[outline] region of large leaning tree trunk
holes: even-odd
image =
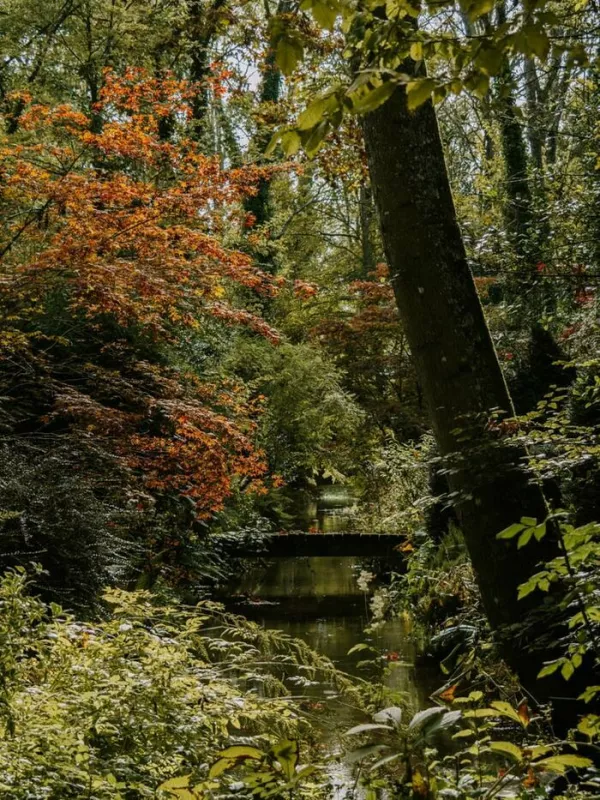
[[[497,540],[498,533],[525,515],[541,521],[548,513],[541,487],[530,479],[526,469],[527,452],[504,438],[502,418],[513,414],[510,396],[497,358],[468,263],[454,207],[435,111],[429,101],[412,113],[407,106],[405,89],[400,86],[388,101],[364,118],[364,135],[373,190],[397,304],[429,410],[436,438],[450,470],[448,478],[486,613],[508,661],[526,686],[542,697],[551,686],[535,680],[543,654],[532,656],[529,649],[539,630],[523,634],[523,619],[535,602],[517,601],[517,587],[538,569],[539,562],[557,554],[557,544],[552,536],[517,551],[514,541]]]

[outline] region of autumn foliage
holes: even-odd
[[[253,168],[223,170],[217,158],[204,155],[187,130],[194,86],[170,77],[155,79],[136,69],[121,76],[107,72],[101,101],[88,115],[68,105],[48,106],[27,101],[18,136],[0,140],[0,212],[7,222],[0,233],[0,254],[3,270],[0,298],[2,317],[0,371],[3,395],[10,400],[12,430],[22,435],[70,435],[100,443],[128,472],[133,484],[158,497],[165,493],[190,498],[200,519],[220,509],[236,482],[259,490],[266,467],[262,454],[252,446],[257,406],[249,401],[242,385],[204,380],[184,357],[165,359],[164,354],[199,335],[207,324],[242,325],[276,342],[278,334],[259,317],[235,305],[232,298],[247,290],[268,296],[276,292],[271,278],[257,270],[248,256],[222,243],[243,226],[242,200],[252,192],[262,172]]]

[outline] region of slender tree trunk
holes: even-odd
[[[540,181],[543,175],[543,136],[540,103],[540,89],[536,66],[532,56],[525,59],[524,71],[527,106],[527,132],[533,165],[537,172],[536,179]]]
[[[540,560],[557,555],[556,544],[549,535],[541,544],[516,551],[514,543],[496,539],[496,534],[525,515],[542,520],[548,511],[539,485],[532,483],[524,467],[525,450],[502,439],[502,424],[490,426],[490,417],[496,408],[510,416],[512,404],[487,327],[467,259],[453,203],[436,117],[430,101],[410,114],[404,89],[400,87],[388,102],[364,118],[364,133],[371,179],[396,300],[440,449],[450,468],[449,481],[487,615],[502,644],[504,655],[526,685],[533,686],[539,664],[526,655],[532,637],[516,640],[509,626],[522,624],[528,604],[517,600],[517,587],[535,571]]]
[[[505,169],[505,185],[506,197],[505,212],[506,226],[516,254],[530,267],[533,256],[532,251],[532,199],[527,172],[527,156],[522,127],[517,115],[517,111],[512,89],[512,73],[506,57],[501,76],[501,82],[496,101]]]
[[[192,102],[192,118],[196,127],[196,139],[201,138],[209,104],[209,93],[206,81],[210,74],[210,48],[217,33],[219,15],[222,9],[226,6],[227,0],[214,0],[210,3],[203,0],[188,0],[188,20],[189,36],[192,43],[190,71],[190,80],[198,84],[198,88]]]
[[[282,84],[282,74],[277,65],[274,51],[272,47],[268,52],[265,61],[260,94],[260,105],[270,104],[273,109],[280,99]],[[248,199],[245,205],[247,211],[253,214],[257,227],[263,226],[271,219],[270,196],[270,179],[262,177],[259,181],[256,194]],[[257,133],[252,145],[257,156],[258,164],[263,161],[262,155],[266,149],[273,134],[273,125],[265,124]],[[292,5],[291,0],[279,0],[276,11],[276,15],[288,13]],[[275,271],[274,265],[271,258],[267,258],[263,266],[270,271]]]
[[[371,188],[367,183],[362,183],[359,189],[359,222],[361,249],[362,256],[361,273],[361,278],[366,278],[375,268],[375,255],[372,238],[372,229],[374,214],[373,198]]]

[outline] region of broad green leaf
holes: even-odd
[[[587,703],[594,699],[596,695],[600,693],[600,685],[593,685],[587,687],[583,693],[577,698]]]
[[[587,736],[590,740],[600,733],[600,716],[592,714],[582,717],[576,729]]]
[[[299,116],[296,124],[297,130],[307,130],[311,129],[321,121],[326,112],[332,109],[337,103],[334,95],[327,95],[329,96],[319,98],[309,105]]]
[[[525,526],[519,523],[514,523],[500,532],[496,538],[501,539],[511,539],[513,538],[522,531],[523,531]]]
[[[190,784],[190,775],[173,778],[161,784],[159,788],[163,790],[173,790],[177,789],[188,788]]]
[[[476,731],[466,728],[457,732],[452,735],[452,739],[456,739],[471,738],[476,735]]]
[[[374,110],[385,102],[394,92],[396,88],[396,84],[391,81],[387,81],[379,86],[366,92],[364,91],[354,93],[351,97],[354,110],[358,113],[367,113]]]
[[[470,86],[470,90],[475,96],[481,99],[485,97],[485,96],[489,90],[490,80],[489,75],[482,74],[477,76]]]
[[[391,731],[393,730],[392,726],[386,724],[378,723],[365,723],[353,727],[345,732],[345,736],[359,734],[364,732],[376,730],[382,730]]]
[[[298,63],[303,59],[304,51],[302,45],[296,40],[288,39],[282,36],[277,43],[275,59],[278,66],[284,75],[289,75],[293,73]]]
[[[300,148],[301,144],[301,140],[300,137],[296,131],[288,131],[281,136],[281,146],[286,156],[291,156],[296,154]]]
[[[508,717],[526,728],[526,722],[521,718],[516,709],[513,708],[508,702],[502,701],[494,701],[489,705],[502,716]]]
[[[562,774],[569,768],[584,768],[593,766],[592,760],[588,758],[580,756],[567,754],[563,755],[554,756],[535,762],[534,767],[541,768]]]
[[[322,120],[312,130],[303,133],[307,134],[303,141],[304,148],[307,154],[310,156],[314,155],[317,151],[322,143],[329,129],[328,121]]]
[[[337,17],[340,10],[340,6],[337,0],[312,0],[312,6],[311,11],[316,23],[321,27],[329,30],[333,29]]]
[[[413,730],[418,729],[431,720],[436,717],[438,717],[445,713],[445,709],[439,706],[435,706],[421,711],[414,715],[409,724],[408,729]]]
[[[569,680],[575,672],[575,668],[572,662],[567,660],[562,664],[561,671],[561,675],[565,680]]]
[[[492,45],[487,45],[480,48],[475,59],[477,66],[490,76],[496,75],[499,71],[502,65],[504,57],[504,54],[500,48],[495,47]]]
[[[229,747],[219,753],[219,758],[239,759],[241,758],[260,759],[264,757],[264,753],[257,748],[249,746],[240,745]]]
[[[269,156],[273,154],[277,146],[283,135],[283,131],[276,131],[272,136],[268,145],[265,151],[265,156]]]
[[[546,534],[547,529],[546,522],[543,522],[535,527],[534,531],[535,539],[540,542]]]
[[[495,0],[460,0],[460,6],[462,11],[466,13],[471,21],[474,21],[484,14],[488,13],[493,10],[495,4]]]
[[[212,779],[217,777],[229,770],[235,765],[235,761],[231,759],[225,758],[221,758],[214,762],[211,766],[209,772],[208,777]]]
[[[374,771],[384,765],[392,762],[400,758],[403,755],[400,753],[396,753],[384,757],[375,762],[369,771]]]
[[[408,82],[407,85],[407,102],[409,110],[414,110],[431,98],[430,97],[432,92],[435,87],[435,83],[432,79],[426,78],[420,80]]]
[[[271,752],[280,764],[287,779],[291,780],[295,773],[295,768],[298,761],[298,742],[290,740],[284,739],[272,747]]]
[[[516,744],[505,741],[493,741],[489,743],[490,750],[505,753],[509,755],[518,761],[522,760],[523,756],[521,749]]]
[[[521,549],[524,546],[530,541],[534,534],[535,528],[526,528],[520,535],[517,542],[517,549]]]
[[[374,715],[373,718],[376,723],[384,723],[388,721],[397,727],[401,724],[403,713],[402,709],[400,707],[392,706],[382,710]]]
[[[345,760],[349,763],[356,763],[363,760],[368,757],[389,749],[386,745],[379,744],[375,745],[368,744],[356,749],[348,753]]]
[[[550,39],[546,33],[540,25],[525,25],[522,30],[528,45],[532,53],[536,55],[540,60],[545,61],[550,50]]]
[[[528,517],[522,517],[520,520],[521,524],[526,527],[534,527],[538,524],[536,518]]]
[[[552,674],[559,669],[563,660],[561,659],[548,663],[539,672],[537,677],[540,678],[548,676]]]

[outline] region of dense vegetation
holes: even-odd
[[[8,798],[84,798],[333,797],[313,707],[290,695],[281,670],[323,675],[366,720],[343,737],[357,780],[348,798],[599,797],[600,793],[600,292],[600,17],[594,0],[445,0],[422,3],[411,0],[0,0],[0,796]],[[371,601],[371,631],[398,614],[410,618],[441,685],[428,708],[409,718],[402,699],[379,684],[374,653],[367,682],[350,679],[306,645],[227,612],[214,601],[218,591],[270,537],[295,526],[301,500],[334,483],[357,496],[354,529],[402,535],[402,575],[385,564],[358,579]]]

